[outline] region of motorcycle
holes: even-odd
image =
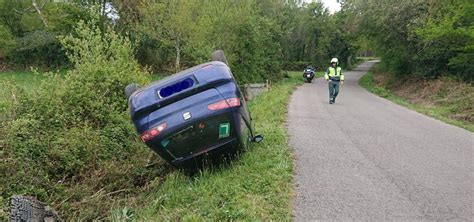
[[[310,83],[311,83],[313,79],[315,76],[315,70],[311,68],[306,68],[304,71],[303,76],[309,84]]]

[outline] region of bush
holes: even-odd
[[[27,33],[26,32],[25,36],[16,39],[16,45],[17,47],[8,54],[8,59],[15,64],[19,65],[28,66],[33,65],[38,66],[57,67],[66,65],[68,62],[65,53],[56,37],[53,33],[42,30],[39,30]]]
[[[18,95],[18,103],[12,108],[17,115],[13,119],[3,123],[0,151],[0,180],[2,212],[7,212],[6,203],[12,194],[25,194],[34,196],[56,208],[64,218],[78,217],[85,220],[97,219],[110,211],[115,201],[105,201],[101,198],[118,199],[111,194],[117,194],[134,192],[136,186],[144,185],[143,177],[155,171],[133,167],[139,165],[145,166],[149,152],[138,139],[127,114],[127,101],[123,94],[124,87],[131,82],[144,83],[147,79],[147,72],[142,70],[133,57],[132,45],[128,39],[120,36],[110,28],[102,32],[94,22],[79,22],[74,35],[64,36],[60,41],[74,67],[64,76],[50,74],[35,93]]]
[[[294,62],[285,62],[283,65],[283,69],[288,70],[297,71],[301,71],[301,72],[309,65],[313,65],[309,62],[305,61],[298,61]]]
[[[453,3],[447,3],[442,10],[422,27],[415,30],[416,35],[421,39],[420,45],[429,45],[429,47],[423,48],[423,52],[414,56],[415,61],[422,65],[422,69],[418,70],[428,77],[439,77],[443,74],[447,73],[460,78],[468,82],[473,82],[474,78],[472,74],[474,71],[474,66],[472,62],[474,55],[473,51],[474,47],[474,16],[471,14],[474,9],[474,3],[466,1],[453,1]]]

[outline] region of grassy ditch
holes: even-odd
[[[259,144],[255,144],[237,160],[222,169],[207,170],[192,178],[187,177],[178,172],[174,172],[161,179],[154,180],[144,193],[134,202],[141,203],[147,203],[143,206],[125,206],[116,210],[112,214],[112,219],[124,219],[131,217],[140,220],[155,220],[159,221],[182,220],[186,221],[203,220],[254,220],[258,218],[264,220],[291,220],[292,210],[291,206],[293,165],[291,152],[287,143],[288,137],[284,126],[286,117],[288,99],[297,84],[303,83],[299,73],[290,73],[289,77],[274,85],[270,91],[259,96],[250,102],[250,109],[255,122],[257,133],[265,135],[265,140]]]
[[[61,182],[49,184],[53,187],[45,189],[32,186],[27,193],[38,197],[56,209],[64,219],[111,220],[188,220],[198,219],[229,220],[253,220],[259,218],[265,220],[291,220],[292,209],[291,205],[293,164],[290,150],[287,144],[288,137],[284,127],[288,99],[297,84],[303,83],[302,72],[289,72],[288,77],[274,85],[270,91],[259,96],[249,103],[257,132],[266,136],[264,141],[251,147],[242,157],[223,169],[209,169],[192,178],[187,177],[176,171],[172,171],[161,161],[150,167],[145,167],[151,151],[144,147],[126,161],[121,161],[123,166],[115,165],[124,177],[133,174],[131,181],[136,184],[125,185],[121,178],[112,183],[117,187],[110,188],[101,180],[101,184],[93,183],[98,179],[93,175],[89,181],[86,177],[76,185]],[[28,72],[0,73],[0,80],[24,89],[33,94],[40,86],[43,76]],[[8,207],[4,205],[0,210],[0,218],[6,219],[8,215]],[[108,168],[97,173],[112,175],[115,171]],[[6,185],[15,185],[7,183],[0,186],[0,191],[12,190]],[[2,203],[7,205],[8,199],[2,199]],[[3,147],[0,151],[8,152]],[[68,154],[72,159],[75,154]],[[5,98],[0,101],[10,101]],[[18,173],[13,175],[22,176]]]
[[[359,80],[359,84],[371,92],[377,95],[390,100],[393,102],[442,121],[468,130],[474,133],[474,108],[471,107],[474,103],[474,87],[470,85],[449,79],[442,79],[427,81],[392,81],[388,74],[384,74],[380,72],[378,66],[374,66],[370,71]]]

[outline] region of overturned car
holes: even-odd
[[[127,86],[126,93],[129,98],[129,107],[131,118],[143,142],[170,164],[179,168],[196,169],[202,166],[207,160],[218,161],[235,154],[248,146],[249,142],[259,142],[264,138],[259,135],[255,135],[251,117],[245,100],[233,76],[222,51],[213,52],[213,61],[193,67],[141,88],[134,84]]]

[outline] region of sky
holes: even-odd
[[[332,13],[336,12],[334,11],[339,11],[340,9],[340,4],[336,1],[338,0],[320,0],[328,9],[329,7],[329,11]],[[313,0],[305,0],[305,2],[312,2]],[[314,0],[315,1],[317,0]]]

